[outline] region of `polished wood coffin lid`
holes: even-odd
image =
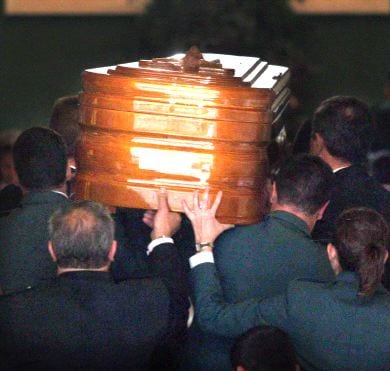
[[[265,188],[267,165],[266,147],[270,139],[272,123],[282,112],[289,96],[287,85],[290,71],[285,67],[270,65],[258,58],[204,53],[192,48],[186,55],[180,54],[167,58],[161,58],[87,70],[82,73],[83,91],[80,95],[80,123],[83,129],[83,136],[77,153],[78,173],[74,187],[77,199],[93,199],[108,205],[141,208],[157,208],[156,190],[162,186],[168,189],[168,199],[173,210],[182,211],[181,200],[185,199],[192,205],[192,190],[209,188],[213,196],[219,189],[224,191],[223,200],[217,215],[220,221],[228,223],[245,224],[257,222],[263,216],[266,201]]]

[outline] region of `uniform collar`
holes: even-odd
[[[284,211],[280,211],[276,210],[269,213],[268,217],[274,219],[276,219],[288,226],[291,226],[291,228],[300,230],[301,231],[305,234],[310,237],[310,232],[308,227],[306,223],[302,219],[291,213]]]
[[[344,286],[348,286],[353,287],[356,294],[358,293],[359,289],[359,278],[357,273],[356,272],[348,271],[341,271],[336,277],[336,284],[341,284]],[[383,292],[388,293],[388,291],[384,288],[382,284],[380,284],[377,289],[376,292]],[[366,297],[361,296],[362,300]],[[366,298],[369,299],[369,297]]]
[[[59,193],[51,191],[32,191],[25,194],[21,202],[22,206],[35,204],[50,203],[61,202],[65,202],[69,199],[66,196],[61,193]]]
[[[63,192],[55,190],[50,191],[53,192],[63,196],[66,198],[69,198],[67,194]]]

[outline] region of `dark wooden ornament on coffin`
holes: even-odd
[[[221,223],[250,224],[260,220],[265,211],[265,188],[267,164],[266,147],[270,140],[272,124],[283,111],[289,96],[287,85],[290,71],[285,67],[271,65],[257,58],[215,54],[202,54],[194,47],[185,55],[181,54],[168,58],[161,58],[87,70],[82,73],[83,91],[80,95],[83,136],[77,153],[78,171],[74,187],[76,199],[92,199],[108,205],[136,208],[157,208],[157,191],[161,186],[167,189],[170,206],[173,210],[182,211],[181,201],[185,198],[191,206],[193,189],[203,190],[208,186],[213,199],[218,190],[224,191],[223,199],[217,215]]]

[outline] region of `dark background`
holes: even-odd
[[[308,115],[323,98],[338,94],[355,95],[374,105],[383,100],[383,87],[387,72],[390,71],[390,16],[304,16],[291,14],[283,0],[266,1],[235,1],[231,0],[197,1],[155,1],[145,15],[124,17],[113,16],[67,17],[0,17],[0,129],[13,128],[24,128],[36,125],[47,125],[52,105],[56,98],[81,91],[80,73],[87,68],[117,64],[154,56],[164,56],[184,51],[194,44],[200,45],[202,51],[257,56],[275,64],[288,65],[293,71],[292,89],[302,102],[303,116]]]

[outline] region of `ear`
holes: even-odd
[[[48,243],[48,250],[51,257],[54,263],[55,262],[57,261],[57,258],[54,248],[52,241],[50,240]]]
[[[274,180],[272,183],[272,187],[270,197],[270,203],[272,204],[276,204],[278,201],[278,197],[276,188],[276,184]]]
[[[313,155],[319,156],[322,151],[323,151],[325,144],[323,139],[321,135],[317,133],[314,133],[310,141],[310,153]]]
[[[329,201],[328,201],[318,210],[317,215],[317,220],[323,219],[322,218],[324,213],[329,204]]]
[[[74,171],[72,170],[76,169],[76,163],[74,157],[68,157],[67,161],[66,176],[66,181],[69,181],[73,179],[75,175]]]
[[[113,263],[114,259],[117,249],[117,241],[115,240],[113,240],[111,247],[108,254],[108,258],[111,263],[112,261]]]
[[[384,259],[384,263],[386,263],[388,259],[389,255],[388,249],[387,251],[386,249]]]
[[[336,275],[342,271],[339,261],[338,255],[337,251],[335,247],[332,243],[329,243],[327,246],[327,253],[330,264]]]

